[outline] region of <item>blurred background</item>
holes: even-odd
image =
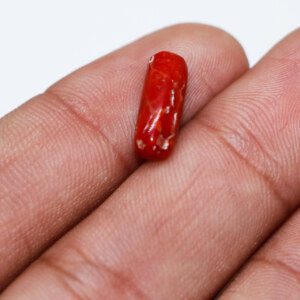
[[[79,67],[103,55],[148,33],[165,26],[181,22],[196,22],[205,23],[220,27],[234,35],[244,47],[252,65],[256,63],[269,48],[291,31],[298,27],[300,22],[300,0],[250,0],[246,1],[238,0],[186,0],[182,1],[174,0],[153,0],[149,1],[135,0],[55,0],[48,1],[33,0],[0,0],[0,117],[18,106],[36,94],[40,93],[57,80]]]

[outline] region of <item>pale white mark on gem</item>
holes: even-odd
[[[173,108],[174,106],[175,95],[175,91],[173,88],[171,91],[170,101]]]
[[[165,110],[165,114],[169,114],[170,112],[170,106],[166,106]]]
[[[174,114],[173,123],[174,128],[176,126],[178,113],[176,111]]]
[[[164,138],[162,134],[161,133],[157,139],[156,144],[156,145],[160,147],[163,150],[167,150],[169,147],[169,140]]]
[[[169,140],[173,138],[174,136],[175,138],[175,134],[171,134],[167,139]]]
[[[154,152],[156,150],[157,146],[155,144],[153,147]]]
[[[151,56],[150,60],[149,58],[149,64],[151,64],[154,60],[154,56]]]
[[[143,150],[146,146],[142,140],[140,139],[139,138],[136,142],[138,149]]]
[[[155,128],[162,113],[162,109],[160,109],[157,113],[154,119],[150,121],[152,122],[148,123],[150,122],[148,120],[147,126],[147,130],[150,131],[151,131]],[[148,124],[149,123],[149,126]]]
[[[167,150],[169,146],[169,141],[166,139],[163,144],[161,148],[164,150]]]
[[[151,136],[150,139],[151,142],[155,141],[154,140],[153,136]]]

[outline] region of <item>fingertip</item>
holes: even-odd
[[[208,55],[212,51],[228,59],[228,63],[233,65],[240,73],[244,72],[248,69],[249,65],[248,59],[242,46],[236,38],[229,33],[222,29],[214,26],[198,23],[180,23],[171,25],[158,31],[164,36],[168,36],[172,39],[171,44],[178,44],[177,47],[192,49],[196,49],[199,43],[206,46]]]
[[[300,42],[299,44],[300,36],[300,28],[298,28],[291,32],[287,35],[282,38],[277,44],[266,56],[270,56],[275,57],[281,59],[281,58],[285,58],[285,59],[289,58],[293,59],[294,58],[299,59],[300,55]]]

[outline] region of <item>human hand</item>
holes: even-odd
[[[44,299],[205,299],[213,297],[239,272],[235,279],[217,297],[224,299],[296,299],[300,293],[299,275],[300,261],[300,216],[297,210],[300,188],[300,66],[300,31],[296,31],[276,46],[254,68],[247,72],[247,61],[243,51],[236,41],[222,31],[208,26],[188,24],[170,27],[150,35],[92,63],[65,78],[0,121],[0,286],[3,290],[10,282],[1,299]],[[133,136],[147,60],[154,53],[161,50],[169,50],[184,56],[189,68],[189,80],[182,126],[174,153],[166,161],[141,163],[133,152]],[[35,262],[19,275],[34,259]],[[281,223],[283,227],[273,234]],[[258,249],[267,238],[267,243]]]

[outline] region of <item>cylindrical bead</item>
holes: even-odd
[[[169,156],[174,146],[179,127],[183,106],[188,74],[187,67],[184,59],[178,55],[167,51],[163,51],[154,55],[150,58],[144,86],[136,128],[135,141],[135,146],[137,154],[144,159],[155,160],[164,159]]]

